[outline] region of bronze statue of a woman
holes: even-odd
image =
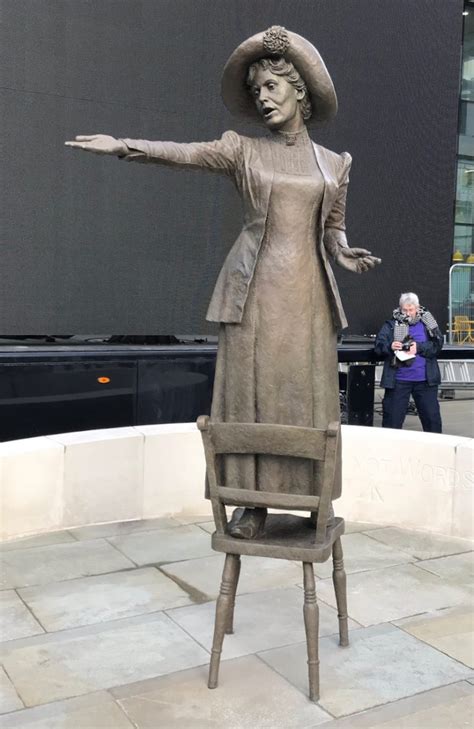
[[[254,139],[228,130],[218,141],[186,144],[114,138],[106,135],[79,136],[67,145],[92,152],[181,167],[205,168],[226,174],[234,181],[244,206],[244,223],[241,233],[229,253],[218,278],[206,319],[221,324],[211,416],[214,421],[288,424],[325,429],[330,421],[339,420],[339,395],[336,332],[347,324],[329,259],[358,274],[381,262],[364,249],[348,247],[345,232],[345,202],[351,158],[347,152],[339,155],[311,141],[305,124],[331,119],[337,112],[337,100],[331,78],[318,51],[305,38],[276,25],[241,43],[228,59],[222,78],[222,97],[229,110],[240,118],[263,121],[269,134]],[[311,494],[314,464],[304,459],[230,455],[223,465],[222,482],[237,487]],[[262,529],[266,512],[261,509],[247,509],[229,524],[231,535],[253,539]],[[340,495],[340,457],[339,475],[334,486],[333,499]]]

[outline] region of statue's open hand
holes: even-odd
[[[352,272],[361,273],[370,269],[381,263],[381,259],[371,255],[371,252],[365,249],[359,248],[354,248],[344,247],[338,250],[335,259],[338,265]]]
[[[109,135],[97,134],[95,135],[82,135],[76,136],[74,141],[66,141],[65,145],[99,154],[116,155],[123,155],[127,153],[128,149],[126,145],[123,141],[117,139]]]

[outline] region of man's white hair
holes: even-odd
[[[399,304],[400,309],[403,305],[412,305],[419,306],[419,298],[415,293],[411,292],[407,292],[400,295]]]

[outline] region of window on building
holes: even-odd
[[[463,46],[459,117],[456,197],[453,254],[453,265],[450,271],[450,342],[466,344],[474,341],[474,1],[467,0],[464,6]]]

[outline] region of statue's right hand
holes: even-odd
[[[82,135],[76,136],[74,141],[66,141],[64,145],[88,151],[98,154],[117,155],[123,155],[127,153],[128,149],[126,145],[123,141],[117,139],[109,135],[98,134],[94,135]]]

